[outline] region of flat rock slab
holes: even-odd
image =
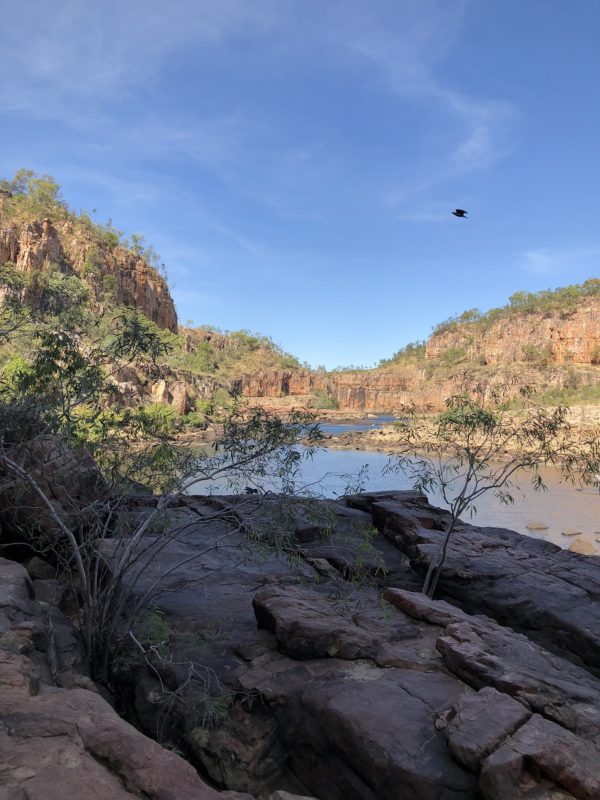
[[[328,656],[346,659],[375,658],[385,644],[417,638],[420,633],[419,628],[409,620],[396,617],[392,620],[382,621],[372,612],[337,613],[323,595],[303,587],[277,587],[273,586],[259,591],[254,597],[253,606],[258,625],[274,633],[281,650],[293,659],[314,659]]]
[[[481,616],[470,616],[442,601],[433,601],[423,595],[402,590],[389,590],[384,594],[387,600],[413,618],[427,621],[440,627],[435,646],[443,657],[445,665],[451,672],[476,689],[491,687],[518,700],[526,706],[600,745],[600,680],[583,668],[564,660],[526,637]]]
[[[481,528],[461,523],[452,535],[438,588],[439,595],[456,602],[467,611],[482,613],[529,636],[549,648],[600,673],[600,559],[563,550],[550,543],[524,536],[512,531],[496,528]],[[361,499],[361,507],[370,506],[375,524],[409,559],[411,567],[423,575],[438,551],[444,534],[439,529],[448,518],[444,512],[429,506],[423,498],[407,498],[405,493],[381,495],[372,493]],[[427,512],[431,522],[426,527],[418,521]]]
[[[445,730],[451,752],[459,763],[474,772],[478,770],[482,761],[530,718],[531,712],[521,703],[491,687],[485,687],[477,693],[463,697],[457,704],[453,714]]]
[[[272,631],[283,656],[265,655],[252,662],[251,669],[241,678],[245,689],[259,692],[274,707],[280,735],[289,753],[292,769],[318,796],[334,800],[392,800],[400,796],[425,800],[474,797],[477,780],[452,759],[443,734],[435,725],[436,718],[470,691],[462,682],[442,671],[435,671],[436,653],[409,668],[381,667],[382,653],[390,654],[396,645],[410,645],[413,653],[429,646],[430,639],[419,626],[402,614],[371,611],[360,614],[339,606],[328,595],[303,587],[272,587],[260,591],[253,602],[258,622]]]
[[[322,681],[314,680],[287,700],[278,713],[281,734],[289,750],[292,767],[317,796],[329,800],[396,800],[401,797],[411,800],[455,800],[474,797],[477,779],[459,767],[448,751],[443,733],[435,730],[434,723],[435,716],[459,697],[464,690],[457,681],[448,676],[395,669],[374,670],[337,675]]]

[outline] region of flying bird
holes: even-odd
[[[463,218],[467,218],[468,216],[468,212],[462,209],[455,209],[455,210],[451,212],[455,216]]]

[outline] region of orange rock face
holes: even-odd
[[[40,270],[49,264],[54,264],[65,273],[75,275],[83,279],[97,296],[101,293],[105,277],[112,276],[116,303],[135,307],[162,328],[177,332],[177,316],[172,298],[164,278],[143,259],[122,247],[111,248],[107,243],[95,242],[83,237],[69,219],[55,224],[48,220],[17,224],[0,227],[0,264],[12,261],[20,271],[29,272]],[[94,269],[89,269],[92,260]]]
[[[421,408],[442,409],[447,397],[462,390],[463,373],[476,366],[479,380],[483,378],[496,386],[518,383],[541,388],[563,388],[573,377],[567,368],[571,365],[578,385],[590,385],[600,381],[600,297],[584,298],[573,311],[518,315],[503,318],[483,331],[475,324],[465,324],[431,337],[426,345],[426,362],[432,366],[446,363],[448,368],[427,373],[426,366],[420,365],[334,373],[270,370],[242,376],[236,387],[250,402],[259,401],[265,406],[271,398],[273,405],[282,404],[281,398],[298,399],[297,405],[314,405],[315,394],[334,398],[340,411],[361,413],[380,412],[397,412],[412,402]]]
[[[583,298],[576,308],[571,311],[523,314],[501,319],[485,330],[478,329],[477,323],[466,323],[455,329],[430,337],[426,347],[426,358],[437,361],[444,353],[453,348],[464,350],[472,358],[477,358],[491,365],[504,364],[533,360],[538,356],[556,364],[591,364],[600,359],[600,297]]]
[[[420,383],[418,372],[402,373],[391,370],[367,370],[363,372],[354,372],[329,374],[304,370],[264,370],[256,373],[244,375],[237,381],[235,387],[242,395],[250,400],[288,398],[297,400],[296,406],[312,405],[315,395],[329,396],[335,398],[339,410],[365,413],[395,409],[409,402],[414,391]]]

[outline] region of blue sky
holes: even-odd
[[[515,290],[537,291],[600,276],[600,93],[600,4],[595,0],[175,0],[98,0],[95,4],[72,0],[0,0],[0,175],[10,176],[21,166],[54,175],[73,208],[97,209],[97,220],[112,219],[119,230],[143,234],[166,262],[181,321],[266,333],[288,351],[313,365],[373,365],[410,341],[426,338],[435,324],[468,308],[502,305]],[[455,206],[469,209],[470,220],[458,220],[449,213]]]

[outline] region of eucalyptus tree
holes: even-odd
[[[475,514],[480,497],[490,492],[503,504],[513,504],[520,482],[528,480],[535,491],[546,490],[541,469],[549,465],[558,468],[567,480],[592,483],[600,462],[600,437],[597,432],[582,440],[574,434],[567,407],[542,408],[530,402],[527,388],[520,390],[524,399],[519,409],[512,409],[501,402],[498,392],[490,393],[478,386],[473,390],[448,397],[444,412],[437,414],[419,414],[413,409],[406,409],[405,419],[396,426],[401,435],[398,450],[391,458],[386,470],[391,472],[400,471],[410,479],[414,489],[439,496],[450,513],[450,521],[442,537],[436,554],[431,558],[422,591],[432,598],[436,590],[452,535],[460,518],[467,513]]]

